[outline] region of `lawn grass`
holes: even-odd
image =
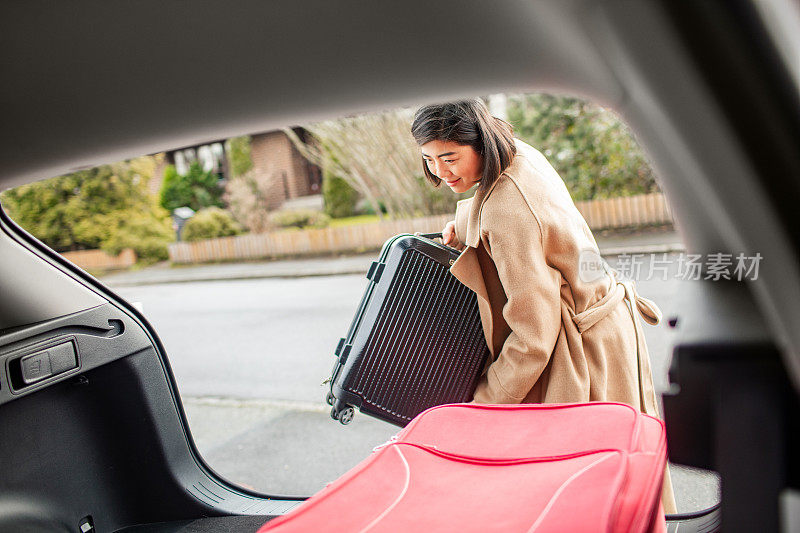
[[[333,219],[330,222],[329,227],[333,228],[357,225],[379,222],[380,220],[377,215],[359,215],[355,216]]]

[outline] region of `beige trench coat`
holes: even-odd
[[[456,238],[462,253],[450,269],[452,274],[477,294],[482,324],[491,355],[475,393],[475,403],[550,403],[612,401],[629,404],[648,414],[659,416],[646,344],[638,314],[653,325],[661,319],[658,306],[637,294],[632,282],[620,282],[601,258],[594,237],[574,204],[562,179],[538,151],[517,139],[517,155],[489,191],[458,203],[456,214]],[[665,511],[674,512],[671,485],[664,497]]]

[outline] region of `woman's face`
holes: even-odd
[[[470,145],[461,145],[451,141],[445,141],[433,140],[421,146],[421,152],[430,172],[442,180],[453,192],[458,193],[466,192],[478,182],[482,175],[483,165],[482,157]]]

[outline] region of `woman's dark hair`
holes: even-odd
[[[503,120],[492,116],[484,103],[479,98],[471,100],[425,106],[417,111],[412,122],[411,133],[419,147],[434,140],[455,142],[460,145],[469,145],[482,156],[483,166],[479,188],[486,192],[510,164],[517,150],[514,143],[512,126]],[[430,172],[423,157],[422,162],[424,175],[436,187],[441,185],[442,180]]]

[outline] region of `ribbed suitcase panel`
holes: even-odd
[[[469,400],[485,359],[486,348],[475,295],[450,274],[447,267],[416,250],[410,249],[404,252],[379,314],[359,356],[361,365],[344,387],[364,398],[364,410],[383,412],[392,417],[409,421],[417,414],[432,406]]]

